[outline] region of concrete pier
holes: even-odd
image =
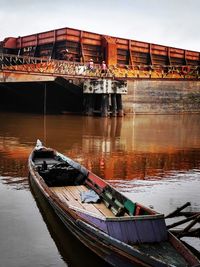
[[[86,101],[85,106],[85,114],[89,116],[92,116],[93,115],[94,105],[94,99],[92,94],[89,94],[85,96],[85,103]]]
[[[109,113],[109,94],[102,94],[101,110],[101,116],[104,117],[108,117]]]
[[[112,117],[116,117],[117,115],[117,105],[116,94],[111,94],[111,115]]]
[[[111,79],[102,79],[94,80],[89,79],[82,81],[68,80],[61,77],[56,78],[48,76],[27,75],[23,74],[18,82],[13,73],[0,77],[0,109],[10,110],[43,112],[43,92],[44,84],[47,84],[47,112],[51,113],[74,112],[82,113],[88,116],[92,116],[96,115],[103,116],[121,116],[129,114],[167,114],[190,113],[200,113],[200,80],[181,80],[137,79],[126,82],[123,82]]]
[[[89,79],[84,82],[83,89],[84,98],[86,99],[85,103],[85,107],[83,107],[85,111],[85,114],[90,116],[93,113],[100,113],[101,117],[106,117],[110,115],[114,117],[118,115],[119,116],[123,116],[122,94],[123,95],[127,94],[127,83],[123,81],[119,81],[108,79],[101,79],[93,81]],[[101,96],[101,102],[99,107],[99,105],[98,101],[94,101],[98,99],[97,95]]]
[[[125,114],[167,114],[190,113],[200,113],[200,81],[184,80],[170,80],[166,81],[160,80],[135,80],[128,82],[128,91],[127,95],[122,95],[123,101],[123,109]]]
[[[119,117],[122,117],[124,115],[123,110],[122,100],[122,96],[119,94],[116,95],[116,101],[117,99],[116,103],[117,101],[117,112]]]

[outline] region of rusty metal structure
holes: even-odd
[[[104,59],[108,67],[108,77],[113,77],[130,79],[134,78],[156,78],[199,79],[200,56],[200,52],[190,51],[182,49],[132,40],[114,37],[68,28],[53,30],[21,37],[9,37],[0,42],[0,52],[3,54],[10,54],[17,57],[15,61],[11,59],[11,65],[18,65],[24,63],[18,63],[21,61],[28,65],[31,69],[31,62],[34,58],[35,62],[39,63],[38,58],[42,59],[43,65],[34,66],[34,72],[53,73],[57,75],[65,75],[64,70],[67,70],[67,75],[76,75],[75,70],[78,66],[86,65],[92,58],[96,66],[96,73],[89,73],[89,77],[101,77],[99,69],[102,62]],[[83,76],[88,76],[88,72],[84,72]],[[8,55],[4,55],[9,59]]]
[[[21,37],[9,37],[0,42],[0,84],[4,89],[13,87],[18,83],[25,83],[32,82],[34,88],[36,84],[48,83],[55,83],[55,89],[59,84],[66,93],[66,88],[69,92],[70,83],[74,85],[73,94],[76,94],[74,102],[77,102],[77,93],[78,87],[82,90],[78,97],[83,99],[82,104],[83,113],[90,116],[96,114],[106,117],[110,114],[113,116],[123,116],[122,94],[127,94],[127,81],[140,79],[159,80],[200,80],[200,52],[190,51],[182,49],[115,37],[68,28],[63,28]],[[92,70],[88,65],[92,59],[93,65]],[[103,70],[102,65],[103,60],[106,64],[106,69]],[[55,90],[58,95],[60,90]]]
[[[60,60],[48,58],[38,57],[22,56],[10,54],[5,54],[1,53],[0,56],[0,71],[3,73],[13,73],[36,74],[46,76],[61,77],[65,77],[69,79],[81,78],[88,79],[96,79],[100,78],[113,79],[125,80],[134,79],[200,79],[199,65],[187,65],[182,66],[178,65],[133,65],[135,66],[129,65],[112,65],[108,66],[106,72],[102,73],[102,69],[100,64],[94,64],[94,68],[92,70],[88,69],[84,63],[78,62],[73,62],[64,60]]]

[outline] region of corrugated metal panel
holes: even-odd
[[[77,47],[79,47],[79,51],[77,51],[74,57],[76,61],[85,62],[89,59],[90,55],[87,45],[93,46],[93,51],[97,52],[93,54],[91,56],[96,63],[106,59],[108,65],[122,64],[125,65],[129,64],[138,65],[144,65],[159,64],[177,64],[188,65],[186,64],[199,65],[200,53],[172,47],[168,47],[163,45],[154,44],[133,40],[108,36],[104,36],[100,34],[69,28],[63,28],[35,34],[16,38],[6,38],[2,43],[4,48],[12,49],[9,53],[16,53],[17,49],[20,50],[20,54],[23,54],[22,48],[40,47],[39,51],[44,50],[43,47],[51,44],[52,50],[50,54],[54,54],[56,58],[60,58],[59,52],[54,53],[53,48],[58,51],[56,47],[61,41],[65,41],[77,43]],[[125,51],[126,55],[122,56],[122,51]],[[112,54],[109,49],[112,45]],[[64,49],[68,48],[67,45]],[[28,55],[25,52],[24,55]]]

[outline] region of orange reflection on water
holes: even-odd
[[[183,171],[200,167],[200,115],[196,114],[190,115],[139,115],[134,117],[114,118],[101,118],[61,115],[51,115],[44,117],[40,115],[10,113],[6,114],[0,114],[0,122],[2,127],[0,129],[0,160],[4,167],[3,169],[6,173],[6,169],[12,166],[11,162],[22,162],[18,165],[27,165],[27,158],[37,139],[46,140],[46,145],[54,148],[79,162],[94,172],[106,179],[124,179],[128,180],[137,179],[147,179],[153,176],[161,178],[168,172],[176,170]]]

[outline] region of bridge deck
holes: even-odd
[[[109,66],[105,72],[102,72],[101,64],[95,64],[92,70],[88,69],[87,64],[62,60],[48,59],[32,57],[12,55],[6,54],[0,54],[0,73],[7,73],[24,74],[44,76],[65,77],[71,79],[75,78],[84,79],[97,79],[101,78],[112,79],[121,79],[125,80],[132,79],[200,79],[199,65],[175,65],[174,66],[168,65],[133,65],[125,66],[119,65],[113,66]]]

